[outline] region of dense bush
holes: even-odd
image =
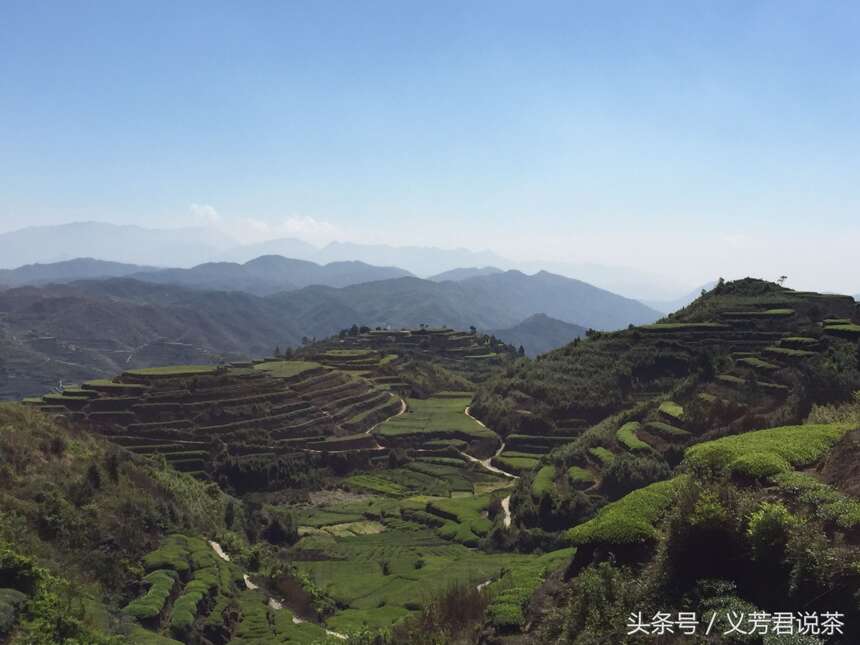
[[[653,454],[638,456],[627,454],[621,454],[614,459],[604,473],[601,488],[611,500],[617,499],[632,491],[657,481],[668,479],[670,475],[670,470],[666,462],[659,455]]]

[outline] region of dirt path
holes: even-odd
[[[405,399],[401,398],[401,409],[395,414],[382,421],[381,421],[374,425],[365,432],[365,434],[371,434],[376,428],[385,423],[393,419],[406,413],[408,408]]]
[[[493,458],[498,456],[505,450],[505,443],[500,439],[501,445],[493,456],[484,460],[480,460],[462,451],[459,451],[461,455],[470,461],[479,464],[487,471],[515,480],[520,479],[516,474],[510,473],[495,466],[491,463]],[[501,500],[502,509],[504,513],[503,525],[507,528],[511,527],[512,517],[510,511],[510,506],[511,496],[509,495]],[[469,406],[464,410],[464,414],[483,427],[490,430],[483,422],[471,415]],[[481,584],[489,584],[489,581]]]
[[[213,550],[219,557],[228,562],[230,561],[230,557],[223,550],[219,543],[209,540],[209,543]],[[268,603],[269,608],[275,611],[283,609],[283,602],[269,596]],[[249,575],[246,573],[242,575],[247,590],[256,590],[260,587],[253,583],[250,579]],[[326,629],[326,633],[331,636],[340,640],[348,640],[347,635]],[[307,622],[302,619],[294,615],[291,621],[295,624],[301,624]]]

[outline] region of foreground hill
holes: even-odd
[[[627,642],[625,621],[612,619],[641,611],[647,621],[659,611],[717,612],[721,634],[727,630],[726,611],[839,611],[845,632],[826,642],[857,642],[859,618],[855,599],[860,582],[852,563],[860,556],[860,509],[852,460],[860,430],[860,313],[851,297],[793,291],[758,279],[721,283],[681,311],[656,323],[613,333],[595,333],[533,361],[524,360],[480,386],[470,410],[504,437],[505,447],[492,461],[503,468],[516,468],[521,476],[510,502],[515,530],[497,537],[500,544],[520,544],[539,535],[544,544],[574,545],[578,550],[563,575],[548,578],[528,604],[521,642]]]
[[[490,333],[507,343],[517,347],[523,346],[527,356],[535,356],[563,346],[585,335],[587,330],[583,327],[557,320],[543,314],[535,314],[517,325],[507,329],[490,331]]]
[[[553,312],[585,326],[614,328],[656,318],[656,314],[640,304],[580,282],[546,274],[527,276],[516,271],[459,282],[435,282],[408,277],[364,283],[343,288],[313,286],[263,297],[240,291],[217,291],[156,284],[128,279],[97,280],[0,291],[0,342],[5,348],[0,365],[0,391],[11,397],[39,393],[55,385],[59,379],[75,381],[114,374],[124,369],[176,363],[207,363],[268,355],[276,344],[283,348],[299,346],[304,338],[328,337],[353,324],[375,327],[412,328],[422,324],[438,327],[497,329],[510,327],[536,313]]]

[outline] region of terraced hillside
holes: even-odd
[[[24,401],[44,412],[63,415],[137,454],[158,454],[177,469],[202,477],[213,474],[214,460],[229,461],[229,468],[241,471],[246,464],[301,452],[374,451],[379,447],[364,431],[402,409],[399,397],[361,377],[311,362],[271,360],[225,367],[201,366],[178,366],[127,371],[114,380],[87,381],[79,387],[66,387],[62,392]]]
[[[851,625],[860,625],[855,596],[860,592],[860,528],[856,458],[860,421],[860,317],[851,298],[793,292],[760,280],[720,284],[688,308],[652,325],[588,337],[532,362],[489,337],[445,329],[401,331],[353,329],[280,358],[226,367],[184,366],[128,371],[113,381],[94,381],[26,402],[66,421],[71,430],[94,429],[116,454],[161,474],[172,490],[205,486],[218,505],[185,526],[150,524],[145,550],[138,544],[104,608],[129,643],[306,643],[501,642],[513,644],[627,642],[625,618],[635,612],[679,611],[716,612],[722,630],[726,612],[839,611]],[[86,511],[86,491],[113,476],[111,462],[91,447],[74,455],[99,454],[95,471],[80,464],[64,505],[38,494],[32,521],[46,532],[45,518]],[[38,439],[47,455],[58,441]],[[846,644],[860,638],[855,627],[846,632]],[[213,480],[200,483],[177,469]]]
[[[423,394],[446,388],[455,390],[457,385],[472,387],[476,383],[485,380],[502,366],[516,357],[516,349],[492,336],[474,331],[460,331],[448,328],[424,328],[399,330],[360,328],[354,326],[329,339],[317,343],[297,352],[298,356],[305,357],[336,368],[354,371],[371,379],[381,385],[401,392]]]
[[[830,593],[845,611],[846,589],[858,589],[857,580],[822,583],[791,583],[781,566],[805,566],[788,553],[787,563],[765,573],[761,560],[739,565],[755,527],[746,525],[752,513],[787,513],[785,522],[818,526],[811,492],[800,503],[792,495],[790,481],[832,501],[821,548],[845,550],[844,557],[856,558],[860,544],[849,510],[856,502],[824,488],[820,477],[807,469],[822,465],[841,440],[860,425],[860,416],[850,402],[860,388],[860,311],[852,298],[792,291],[770,283],[749,279],[720,285],[683,310],[656,323],[611,334],[596,334],[530,362],[522,362],[481,386],[470,410],[501,434],[506,445],[492,462],[521,474],[510,501],[513,533],[505,537],[507,546],[521,543],[526,535],[560,535],[578,551],[566,574],[567,596],[559,587],[547,586],[557,604],[571,603],[566,624],[552,621],[560,614],[545,600],[531,604],[532,619],[547,621],[547,628],[534,631],[524,642],[577,641],[576,633],[603,634],[606,642],[622,642],[623,626],[597,625],[578,604],[587,585],[623,585],[622,579],[637,579],[639,603],[678,603],[677,593],[714,594],[710,589],[691,590],[706,577],[728,578],[724,602],[748,602],[768,610],[799,608],[817,593]],[[723,538],[697,533],[707,527],[689,528],[711,500],[720,518],[702,519],[722,526]],[[690,555],[672,548],[705,549],[722,564],[693,566]],[[772,575],[779,593],[756,587],[756,580]],[[606,603],[593,604],[591,612],[636,610]],[[659,546],[668,544],[668,560],[651,561]],[[695,532],[687,547],[676,546],[685,536],[674,531]],[[778,487],[779,507],[768,506],[774,485]],[[757,501],[743,511],[734,495]]]

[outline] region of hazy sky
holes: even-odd
[[[797,286],[860,292],[860,272],[853,268],[860,243],[860,3],[835,1],[521,2],[440,1],[168,2],[2,1],[0,17],[0,230],[85,219],[158,226],[208,223],[247,241],[290,235],[321,243],[334,240],[490,248],[513,258],[588,261],[644,268],[697,284],[717,276],[790,274]]]

